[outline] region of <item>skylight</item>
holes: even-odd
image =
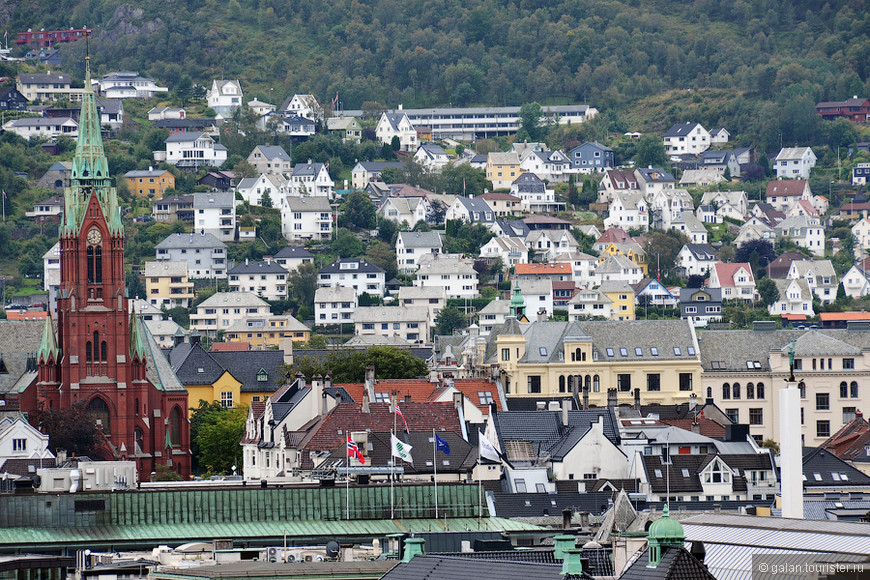
[[[657,347],[650,347],[650,351],[652,356],[658,356],[658,351]]]
[[[606,351],[608,357],[612,357],[614,356],[614,352],[612,348],[607,348]]]
[[[547,356],[547,351],[546,347],[539,347],[539,352],[541,356]]]
[[[813,475],[815,480],[818,481],[822,481],[822,477],[819,472],[815,472]]]
[[[635,354],[638,356],[643,356],[643,351],[641,347],[635,347]]]
[[[626,348],[622,347],[621,349],[620,347],[620,352],[621,356],[626,357],[628,356],[628,352]]]
[[[673,349],[674,351],[674,355],[677,356],[681,356],[681,351],[680,347],[676,347],[676,345]]]
[[[687,478],[691,475],[689,475],[689,471],[687,468],[683,468],[682,471],[682,473],[683,477]]]
[[[693,346],[691,346],[687,348],[687,351],[688,355],[693,356],[696,354],[695,350]]]
[[[662,471],[659,469],[655,469],[654,471],[656,478],[661,478],[662,476]]]

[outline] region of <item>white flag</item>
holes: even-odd
[[[413,463],[413,460],[411,456],[412,446],[400,440],[393,434],[391,434],[391,456],[399,458],[406,462]]]
[[[480,430],[479,433],[479,451],[480,457],[488,459],[497,462],[501,461],[499,453],[493,445]]]

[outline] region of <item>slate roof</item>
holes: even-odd
[[[274,262],[257,261],[255,262],[240,263],[228,271],[227,273],[236,275],[243,274],[287,274],[288,271],[278,263]]]
[[[269,307],[268,303],[251,293],[247,292],[217,292],[198,305],[198,308],[214,308],[232,305],[235,307]]]
[[[223,352],[210,352],[212,358],[241,383],[240,392],[254,392],[273,391],[277,389],[279,384],[284,383],[283,376],[280,371],[284,363],[283,357],[284,353],[280,350],[251,350],[249,351]],[[261,369],[266,371],[269,379],[265,382],[258,381],[258,375]]]
[[[662,457],[658,455],[643,455],[644,465],[652,493],[667,494],[669,489],[671,494],[703,494],[703,488],[700,478],[701,471],[717,457],[733,470],[737,470],[738,474],[732,473],[732,490],[738,493],[747,491],[747,484],[745,476],[746,470],[775,470],[769,454],[708,454],[704,455],[670,455],[670,464],[665,464]],[[685,469],[689,476],[683,475]]]
[[[698,354],[690,354],[690,349],[694,351],[694,332],[686,320],[644,320],[640,321],[621,321],[537,322],[531,323],[523,333],[527,343],[536,347],[527,349],[521,361],[531,363],[561,362],[562,350],[561,346],[567,338],[579,338],[592,341],[593,360],[693,360]],[[657,348],[657,354],[652,354],[651,347]],[[641,348],[641,354],[637,355],[636,348]],[[624,356],[619,348],[626,348]],[[611,349],[613,354],[608,353],[607,349]]]
[[[683,245],[691,254],[696,259],[700,261],[713,261],[718,259],[712,247],[708,244],[687,244],[689,243]]]
[[[178,379],[184,385],[209,385],[214,383],[224,374],[225,370],[221,364],[213,357],[219,353],[210,353],[204,350],[200,343],[193,344],[186,342],[174,346],[170,351],[168,357],[170,364]]]
[[[608,509],[612,495],[611,491],[582,493],[574,492],[540,493],[518,493],[496,492],[492,494],[496,514],[500,517],[512,518],[523,517],[560,516],[563,509],[571,509],[573,513],[582,512],[588,512],[592,514],[602,514]]]
[[[290,161],[291,159],[289,155],[281,146],[273,145],[258,145],[257,148],[266,159],[275,160]]]
[[[506,449],[506,441],[531,442],[533,452],[538,456],[549,453],[554,460],[561,460],[564,456],[589,430],[593,424],[603,418],[603,434],[617,446],[620,440],[618,428],[613,410],[608,408],[597,408],[586,410],[568,410],[568,426],[562,425],[562,411],[509,411],[497,412],[492,415],[502,451]]]
[[[278,251],[273,257],[277,259],[287,259],[314,258],[313,254],[304,248],[296,246],[287,246]]]
[[[558,564],[550,564],[465,558],[460,555],[421,555],[415,557],[409,562],[402,562],[384,575],[381,580],[419,580],[425,578],[441,580],[465,580],[469,578],[498,578],[502,580],[528,580],[532,578],[539,580],[572,580],[580,578],[592,578],[587,575],[561,575],[562,566]]]
[[[36,368],[28,364],[28,357],[36,357],[39,350],[46,322],[42,320],[0,320],[0,360],[8,372],[0,372],[0,395],[17,391],[16,387],[25,385],[19,385],[19,381],[28,385],[36,376]]]
[[[201,131],[192,132],[188,131],[186,132],[180,132],[172,133],[165,141],[166,143],[177,142],[182,143],[195,141],[201,138],[206,138],[213,141],[212,137],[206,133]]]
[[[747,361],[759,361],[760,367],[753,368],[750,372],[769,372],[769,352],[776,350],[787,352],[790,342],[795,341],[796,357],[840,354],[857,356],[864,349],[870,348],[870,333],[866,332],[835,329],[783,330],[772,331],[736,330],[727,331],[709,330],[703,332],[699,341],[701,360],[704,372],[717,371],[733,372],[747,370]],[[714,369],[712,365],[713,361],[721,364]]]
[[[801,196],[807,186],[807,180],[771,180],[767,186],[765,198],[772,196],[787,197],[792,197]]]
[[[524,193],[542,193],[546,190],[546,186],[542,180],[535,174],[528,172],[522,174],[512,182],[512,188],[516,188],[516,191]]]
[[[678,548],[671,548],[666,551],[658,565],[654,569],[648,566],[649,558],[648,549],[644,550],[624,573],[620,576],[620,580],[716,580],[716,577],[712,575],[702,563],[683,547]]]
[[[402,441],[412,446],[411,455],[414,463],[399,461],[407,474],[433,474],[435,470],[433,460],[438,462],[437,471],[447,473],[465,473],[472,470],[477,463],[478,449],[462,438],[460,433],[452,431],[436,431],[437,435],[448,443],[451,454],[447,455],[441,451],[436,451],[433,458],[433,439],[432,430],[407,433],[403,432],[403,424],[400,417],[397,422],[396,436]],[[389,425],[380,423],[377,427],[380,431],[370,433],[368,440],[370,447],[367,456],[367,465],[376,466],[388,466],[391,458],[391,442],[390,433],[383,431]],[[404,404],[400,404],[400,409],[405,413]],[[344,448],[338,450],[343,453]],[[393,424],[389,423],[390,429]]]
[[[321,274],[344,273],[385,273],[385,270],[376,265],[372,264],[362,257],[357,259],[343,259],[337,260],[322,268],[319,272]],[[358,268],[352,269],[343,269],[339,266],[343,263],[358,263]]]
[[[671,137],[687,136],[695,127],[699,126],[699,123],[686,122],[688,123],[676,124],[674,125],[662,136],[666,138]]]
[[[870,477],[852,466],[829,451],[821,448],[803,448],[803,464],[804,488],[819,486],[827,487],[836,486],[842,486],[849,487],[870,485]]]
[[[479,215],[476,221],[483,222],[491,222],[494,218],[494,213],[492,209],[484,199],[478,198],[470,198],[462,196],[457,196],[456,199],[466,210],[473,220],[473,215],[476,211]],[[489,219],[487,219],[487,212],[489,215]]]
[[[225,244],[212,234],[208,233],[176,233],[170,235],[154,247],[157,249],[164,249],[168,250],[177,248],[192,249],[203,249],[226,248]]]

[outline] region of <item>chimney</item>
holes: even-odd
[[[635,410],[640,411],[641,404],[640,403],[640,389],[635,387],[634,392],[634,406]]]
[[[589,386],[584,384],[583,389],[583,409],[589,409]]]
[[[537,311],[537,321],[539,322],[543,322],[547,320],[547,311],[543,308]]]
[[[567,428],[569,419],[569,405],[568,400],[563,400],[561,408],[561,415],[562,425]]]
[[[694,410],[697,406],[698,399],[697,394],[693,393],[690,395],[689,402],[689,410]]]
[[[568,534],[559,534],[554,537],[554,558],[561,561],[564,557],[564,553],[567,549],[571,549],[575,547],[575,536]],[[563,511],[563,524],[566,518],[570,525],[571,515],[571,509],[567,509]]]
[[[589,512],[581,512],[580,515],[581,522],[581,526],[584,530],[589,528]]]
[[[455,409],[459,410],[459,409],[463,408],[464,398],[463,393],[459,391],[453,392],[453,401]]]
[[[365,367],[365,381],[364,385],[365,393],[369,396],[369,400],[373,400],[374,398],[375,370],[374,366],[370,365]]]
[[[404,397],[403,403],[411,403],[412,401],[411,395],[410,394],[406,394]]]
[[[566,576],[579,577],[583,574],[582,554],[583,550],[572,546],[572,548],[568,548],[563,551],[563,566],[561,574]]]
[[[617,406],[617,388],[609,388],[607,394],[607,405],[612,408]]]
[[[570,529],[572,524],[572,519],[573,513],[571,509],[567,508],[562,510],[562,525],[563,529]]]
[[[370,408],[369,403],[370,401],[368,392],[367,391],[363,393],[363,397],[361,407],[361,412],[366,414],[370,413]]]

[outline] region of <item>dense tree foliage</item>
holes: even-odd
[[[323,360],[308,356],[295,356],[293,364],[284,367],[284,376],[293,377],[300,371],[308,378],[318,374],[323,375],[331,371],[334,383],[357,383],[365,381],[365,366],[374,366],[376,379],[415,378],[426,375],[428,367],[424,361],[405,350],[387,346],[377,346],[362,350],[350,350],[332,351]]]
[[[415,107],[540,103],[545,114],[550,103],[587,102],[601,109],[618,108],[638,99],[673,90],[689,97],[650,121],[655,129],[690,119],[765,141],[767,150],[784,143],[801,143],[820,132],[811,108],[815,102],[868,94],[870,49],[867,31],[870,13],[853,0],[765,0],[728,3],[618,0],[497,2],[486,0],[433,2],[386,0],[375,2],[274,2],[194,0],[180,4],[163,1],[104,5],[97,11],[87,2],[64,0],[51,11],[34,10],[32,1],[19,0],[9,5],[7,26],[14,30],[64,28],[86,22],[97,31],[89,45],[96,71],[133,70],[155,78],[186,99],[215,78],[240,78],[247,94],[278,102],[295,93],[313,93],[325,104],[338,94],[338,108],[377,111],[385,105]],[[63,46],[64,62],[79,63],[75,75],[82,77],[84,42]],[[721,102],[694,101],[704,93],[720,91]]]
[[[193,468],[195,472],[211,474],[230,474],[234,465],[240,470],[241,466],[241,449],[239,445],[244,432],[244,426],[247,415],[247,406],[240,406],[232,408],[223,407],[219,402],[208,402],[200,400],[199,405],[192,414],[190,424],[191,446]]]
[[[93,459],[109,459],[113,456],[105,436],[95,422],[93,418],[88,416],[85,402],[79,402],[65,409],[46,409],[38,412],[36,420],[39,428],[49,435],[49,449],[55,450],[60,449],[66,450],[69,455],[87,456]]]

